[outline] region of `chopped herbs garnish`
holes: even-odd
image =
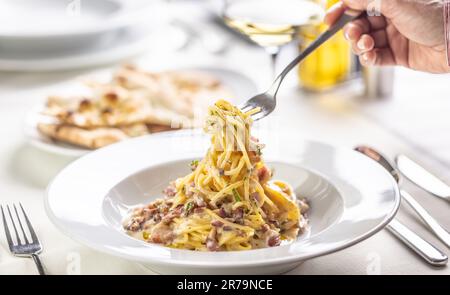
[[[239,193],[236,189],[232,189],[233,195],[236,201],[236,202],[240,202],[241,201],[241,197]]]
[[[261,156],[262,154],[261,146],[259,145],[257,145],[256,148],[257,149],[256,152],[258,156]]]
[[[185,211],[186,215],[189,214],[192,210],[194,206],[194,203],[193,202],[189,202],[185,204]]]
[[[194,160],[192,161],[191,161],[190,165],[189,165],[192,171],[194,171],[198,166],[199,162],[198,160]]]

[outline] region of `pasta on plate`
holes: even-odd
[[[204,130],[211,135],[211,146],[202,160],[191,162],[192,172],[171,183],[164,191],[165,197],[142,207],[135,208],[122,224],[129,235],[142,240],[175,248],[203,251],[230,251],[254,249],[277,246],[284,242],[292,241],[307,227],[307,221],[304,214],[308,207],[305,201],[297,199],[291,186],[285,182],[272,179],[272,171],[263,163],[261,150],[263,146],[257,139],[251,136],[250,129],[252,122],[251,115],[259,111],[257,108],[246,113],[226,101],[220,100],[210,107]]]

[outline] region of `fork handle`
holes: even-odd
[[[415,233],[395,219],[390,222],[386,228],[393,234],[403,242],[411,249],[419,255],[424,259],[430,264],[436,266],[444,266],[448,263],[448,258],[445,253],[440,250],[428,242],[423,239]]]
[[[285,68],[277,78],[274,83],[271,90],[277,92],[280,85],[285,76],[299,63],[308,56],[315,50],[332,37],[339,31],[347,24],[352,21],[360,17],[366,13],[364,12],[351,9],[347,9],[340,17],[328,30],[324,32],[319,36],[304,50]]]
[[[38,269],[39,275],[46,275],[45,270],[44,272],[44,268],[40,260],[40,259],[37,254],[31,254],[31,256],[36,265],[37,269]]]

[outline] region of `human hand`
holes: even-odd
[[[329,9],[324,21],[329,25],[333,24],[345,10],[347,7],[362,11],[367,9],[377,1],[379,1],[380,16],[367,16],[353,21],[344,28],[344,34],[351,44],[355,54],[359,55],[361,63],[366,66],[375,65],[379,66],[390,65],[399,65],[416,70],[434,73],[450,73],[450,68],[447,63],[447,59],[444,32],[442,1],[436,0],[343,0]]]

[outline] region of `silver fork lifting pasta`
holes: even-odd
[[[251,115],[259,110],[245,112],[225,101],[220,100],[210,107],[204,130],[211,135],[211,146],[202,160],[191,162],[191,173],[172,182],[164,191],[165,197],[157,200],[145,206],[134,209],[124,222],[124,228],[132,236],[149,242],[162,244],[169,247],[203,251],[226,251],[245,250],[277,246],[284,241],[289,242],[305,229],[307,222],[302,213],[308,209],[308,205],[302,200],[297,199],[290,185],[281,181],[271,180],[273,172],[263,163],[261,150],[264,146],[249,133],[252,122]]]

